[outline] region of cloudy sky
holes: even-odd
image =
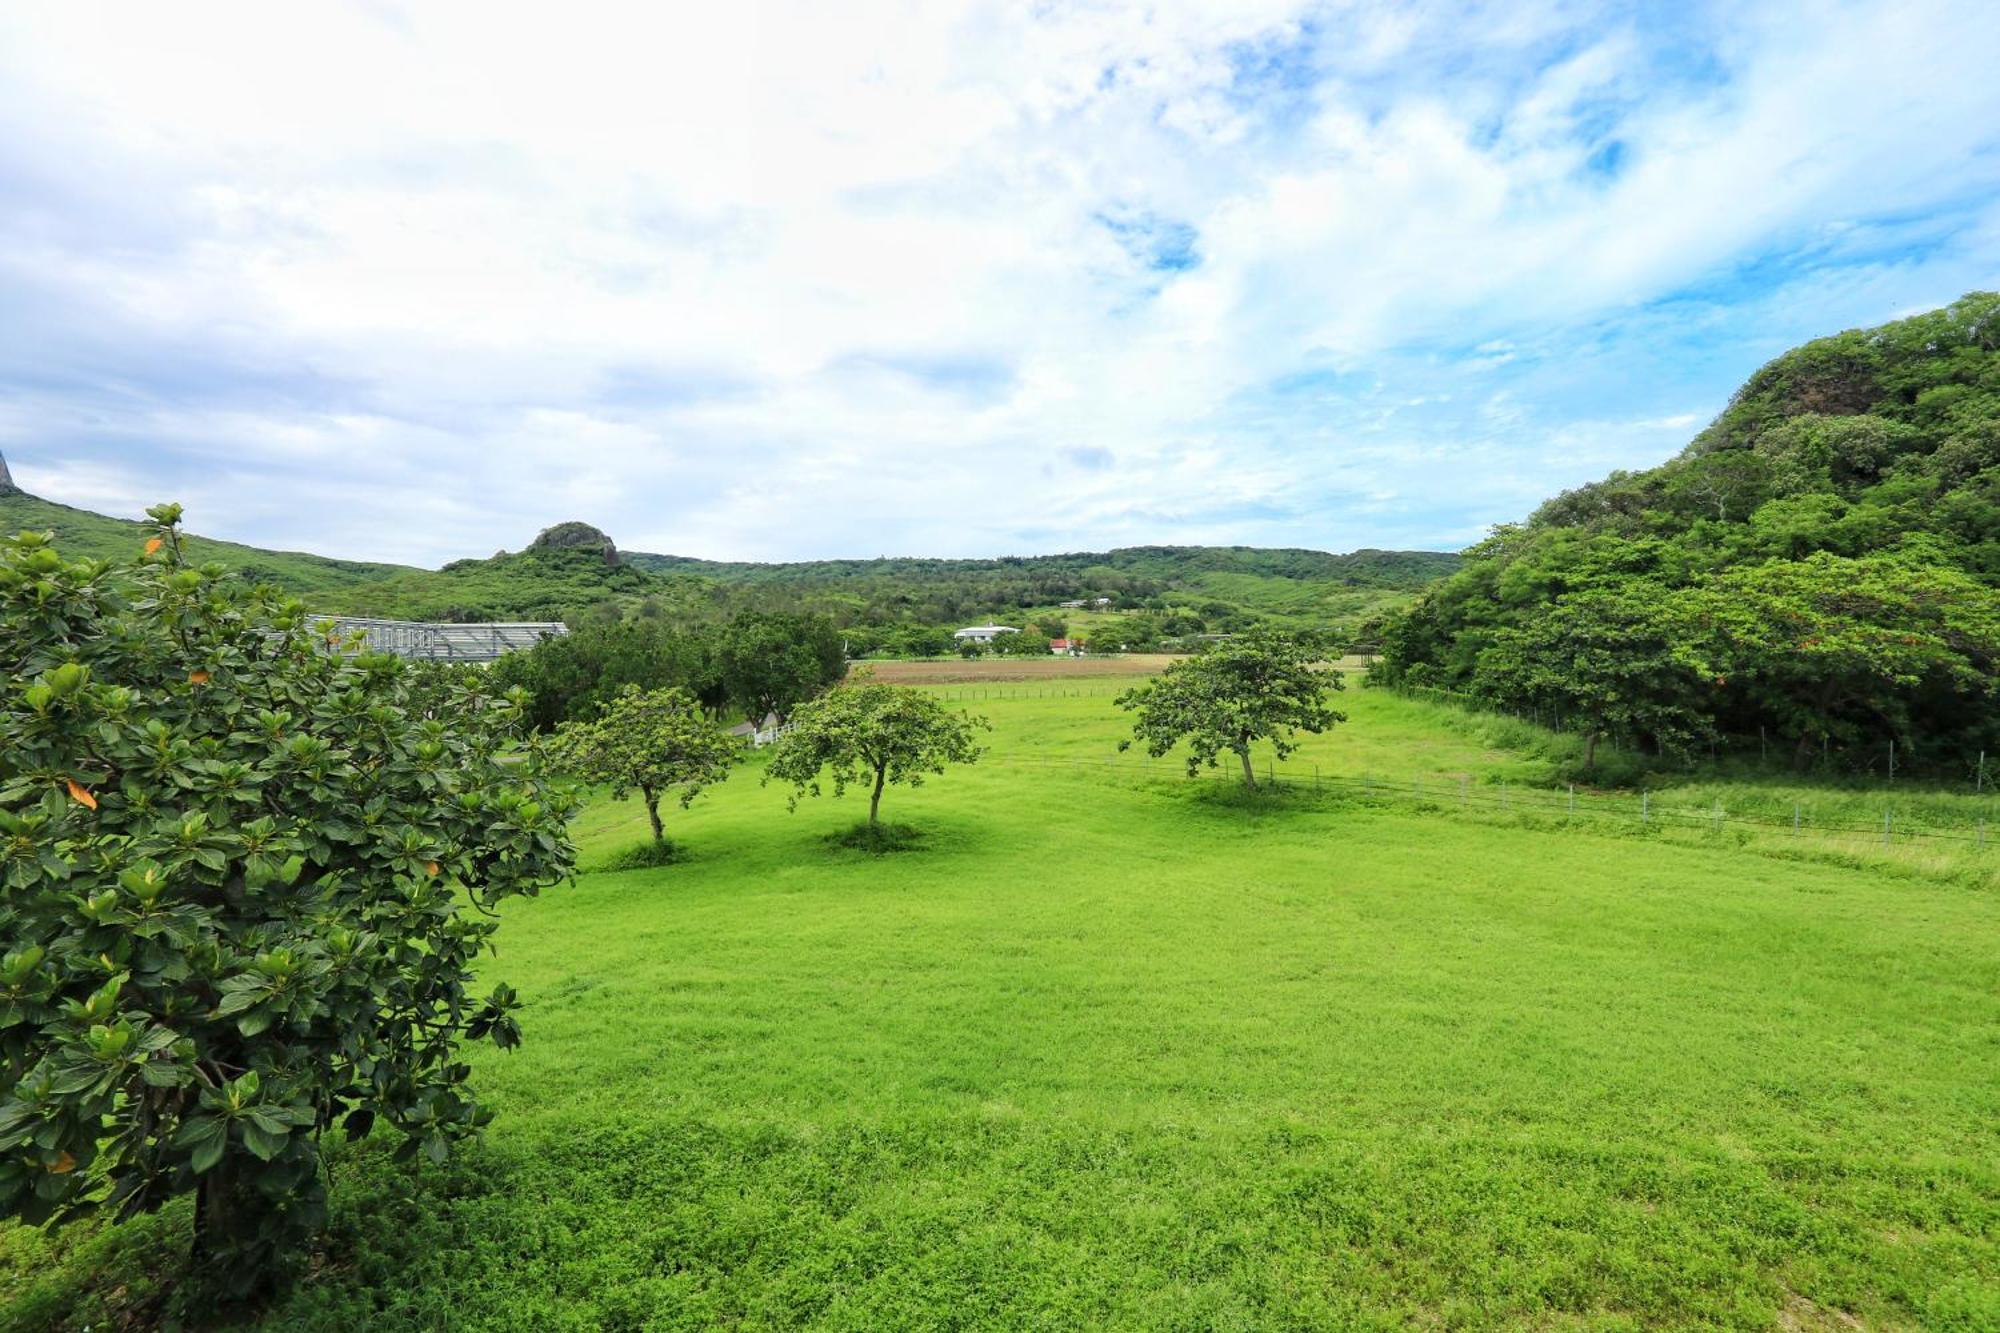
[[[427,564],[523,544],[550,521],[593,520],[629,548],[724,558],[1004,554],[1157,542],[1458,547],[1562,487],[1669,456],[1757,364],[1803,338],[1932,306],[2000,281],[2000,9],[1988,0],[1832,4],[1302,3],[1286,0],[641,4],[64,4],[0,8],[0,445],[26,489],[111,513],[177,497],[199,531],[254,543]]]

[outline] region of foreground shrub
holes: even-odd
[[[195,1299],[248,1297],[283,1274],[324,1220],[323,1132],[337,1126],[357,1138],[381,1123],[403,1135],[399,1153],[437,1158],[488,1120],[457,1054],[464,1039],[516,1044],[515,995],[505,984],[471,997],[472,965],[496,928],[492,907],[567,877],[574,855],[564,827],[571,799],[545,784],[536,759],[503,766],[496,757],[517,740],[521,699],[493,697],[474,673],[426,673],[417,700],[403,662],[327,639],[296,603],[181,562],[177,506],[161,506],[146,556],[129,566],[65,562],[42,535],[26,534],[0,546],[0,657],[12,682],[0,707],[0,1142],[0,1216],[53,1225],[101,1208],[120,1218],[156,1209],[176,1194],[195,1194]]]

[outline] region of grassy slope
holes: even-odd
[[[302,596],[343,591],[392,575],[422,573],[404,566],[330,558],[306,553],[273,551],[191,535],[186,539],[191,557],[198,562],[220,562],[255,579],[276,583]],[[0,496],[0,532],[54,531],[60,549],[68,556],[101,559],[129,559],[139,554],[148,533],[142,523],[109,517],[16,492]]]
[[[1051,761],[1099,757],[1117,731],[1103,683],[1066,697],[1004,689],[972,704],[999,724],[987,764],[887,798],[886,812],[928,830],[924,849],[876,860],[821,841],[855,817],[854,803],[810,802],[794,816],[747,771],[671,820],[691,859],[668,870],[597,875],[512,910],[495,970],[532,999],[523,1051],[477,1056],[478,1076],[503,1113],[482,1148],[410,1185],[373,1147],[339,1157],[334,1260],[268,1321],[282,1329],[924,1328],[1733,1327],[1833,1327],[1839,1310],[1879,1327],[1992,1328],[2000,1318],[2000,927],[1991,895],[1915,876],[1292,797],[1248,806],[1202,787]],[[57,1326],[72,1282],[96,1291],[68,1317],[100,1319],[156,1279],[184,1210],[69,1251],[19,1231],[0,1239],[0,1282],[17,1329]],[[1357,692],[1323,762],[1532,776],[1538,760],[1493,748],[1471,723],[1405,700]],[[592,857],[640,834],[638,807],[598,804],[580,829]]]

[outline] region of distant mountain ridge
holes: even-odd
[[[732,562],[617,550],[608,536],[589,524],[552,524],[525,550],[454,561],[436,570],[273,550],[199,537],[188,539],[193,559],[218,562],[307,598],[318,611],[444,621],[567,619],[615,611],[699,618],[749,606],[824,610],[843,623],[907,620],[932,623],[1110,594],[1127,607],[1143,602],[1225,605],[1259,616],[1315,623],[1353,616],[1417,590],[1458,568],[1459,556],[1442,552],[1363,550],[1341,554],[1297,548],[1146,546],[1105,551],[982,559],[902,558],[784,562]],[[5,484],[4,459],[0,459],[0,530],[50,530],[65,553],[104,559],[130,557],[144,543],[144,525],[41,499]]]
[[[834,580],[890,574],[959,575],[994,570],[1044,571],[1063,575],[1102,570],[1157,576],[1171,569],[1252,574],[1291,579],[1347,579],[1374,585],[1415,589],[1458,568],[1461,557],[1456,553],[1365,548],[1342,554],[1306,548],[1262,548],[1243,546],[1150,545],[1114,548],[1106,551],[981,558],[885,557],[783,562],[729,562],[654,553],[622,552],[622,558],[640,567],[664,572],[693,574],[728,581]]]

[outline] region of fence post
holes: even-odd
[[[1885,808],[1884,813],[1882,842],[1886,845],[1890,844],[1892,835],[1891,828],[1891,811]]]
[[[1983,794],[1983,785],[1985,766],[1986,753],[1983,748],[1979,753],[1978,759],[1975,794]]]
[[[1723,817],[1722,805],[1718,797],[1715,804],[1713,814],[1713,831],[1717,836],[1721,832]]]
[[[1895,743],[1893,739],[1889,742],[1888,753],[1888,780],[1893,782],[1895,774]]]
[[[1413,781],[1413,792],[1414,800],[1420,803],[1423,798],[1423,786],[1421,776],[1417,776]]]
[[[1649,814],[1650,792],[1642,789],[1642,800],[1641,819],[1642,825],[1649,823]]]
[[[1800,805],[1795,802],[1792,825],[1795,837],[1800,834],[1801,820],[1801,812]]]
[[[1575,810],[1575,787],[1573,782],[1568,785],[1568,797],[1567,816],[1573,820]]]
[[[1461,775],[1459,782],[1459,793],[1462,806],[1469,803],[1469,775]]]

